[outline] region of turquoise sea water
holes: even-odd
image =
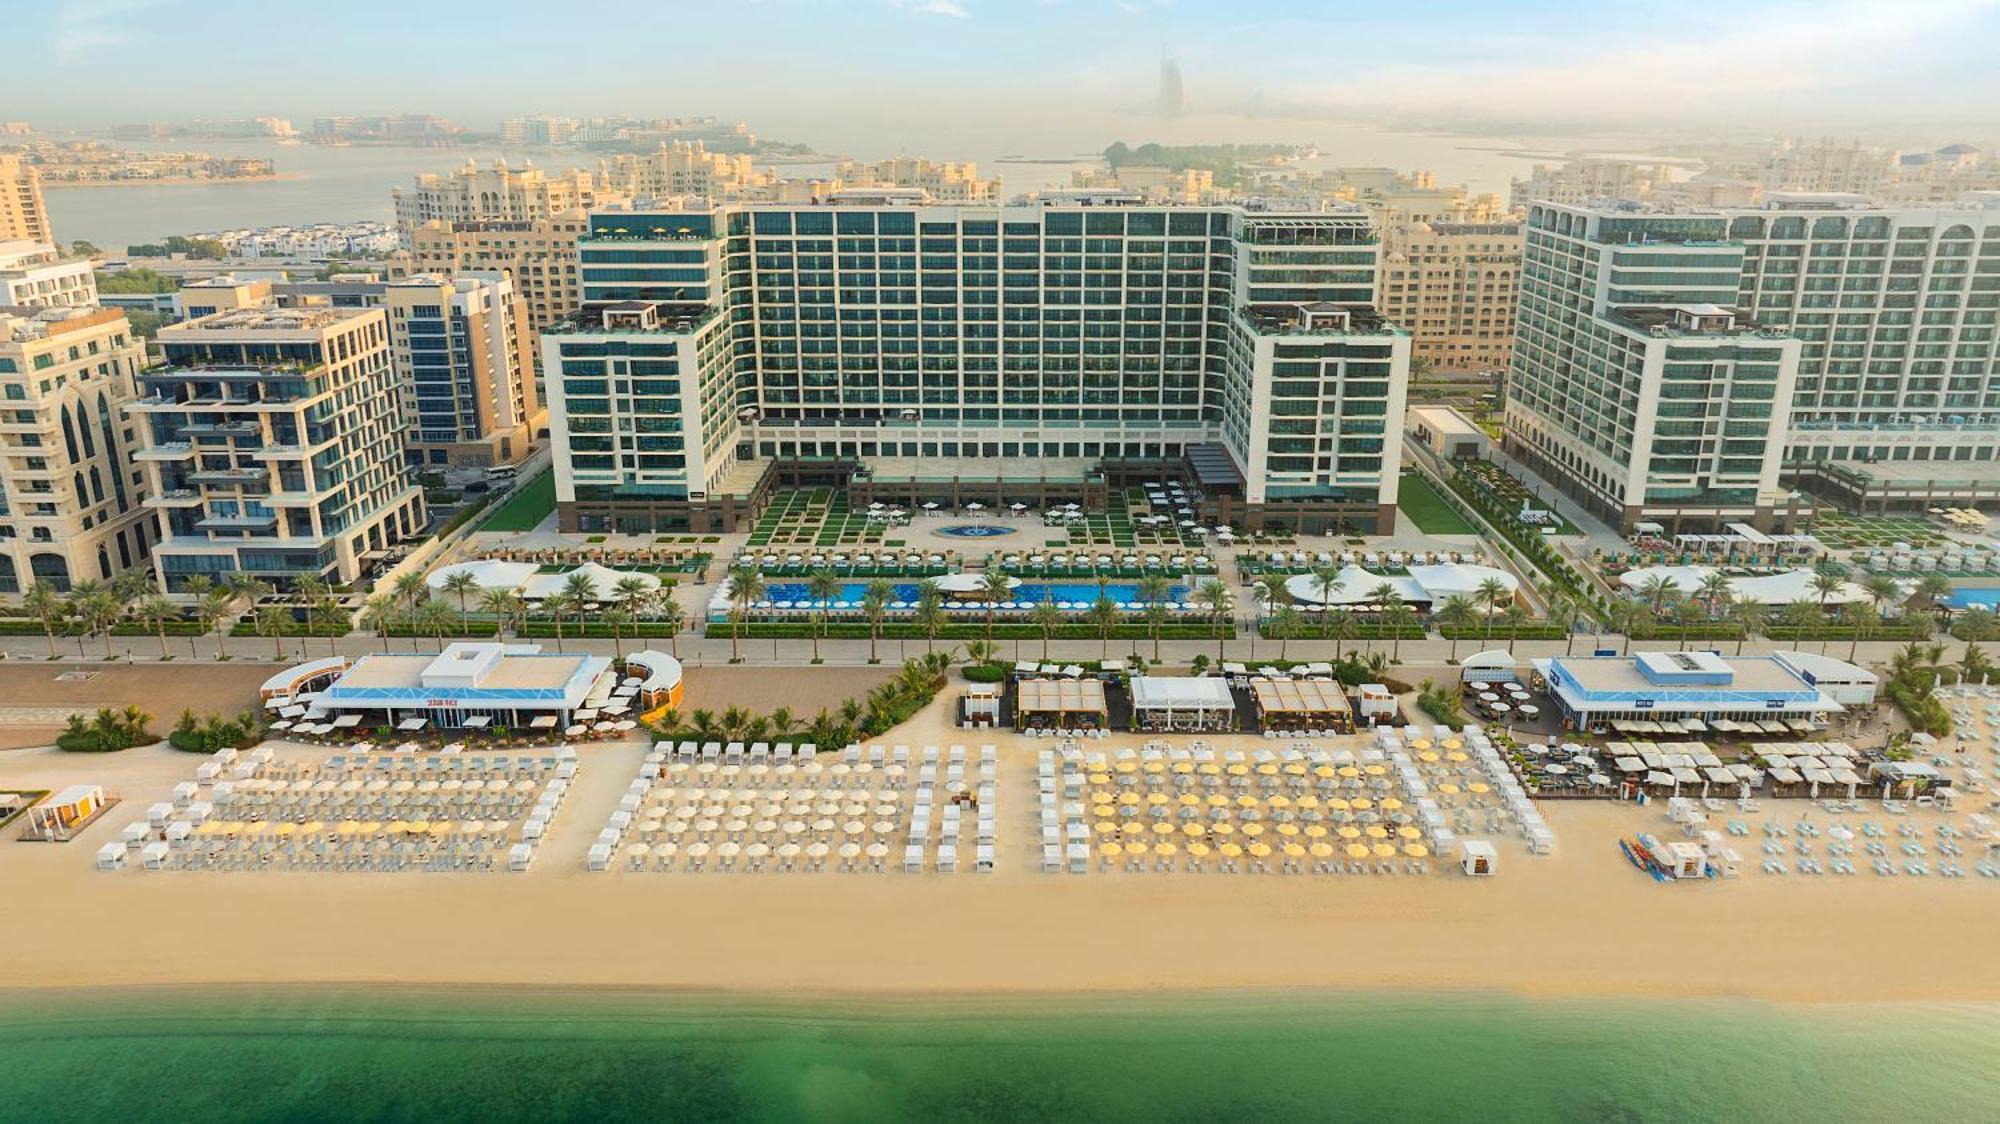
[[[44,1121],[961,1120],[1583,1120],[1594,1121],[1991,1120],[2000,1100],[2000,1068],[1990,1063],[2000,1012],[1988,1007],[1781,1007],[1745,1002],[1571,1002],[1493,996],[1330,993],[1207,997],[787,1002],[655,994],[265,990],[0,994],[0,1119]]]

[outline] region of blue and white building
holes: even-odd
[[[1702,724],[1757,722],[1811,723],[1844,708],[1791,664],[1772,657],[1723,657],[1707,651],[1640,652],[1627,657],[1555,657],[1533,660],[1534,667],[1567,720],[1583,730],[1617,721],[1684,721],[1691,718]]]
[[[414,720],[442,728],[484,727],[518,729],[570,727],[578,714],[612,702],[616,685],[610,658],[584,653],[549,653],[534,644],[459,641],[439,653],[371,654],[358,659],[315,697],[314,706],[336,722],[341,715],[360,715],[362,727],[397,727]]]

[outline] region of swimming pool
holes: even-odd
[[[2000,608],[2000,588],[1973,588],[1955,590],[1951,595],[1942,600],[1942,604],[1953,609],[1962,610],[1975,607],[1990,609]]]
[[[1011,603],[1031,605],[1042,600],[1088,605],[1096,601],[1101,588],[1094,582],[1056,583],[1024,582],[1010,592]],[[775,604],[788,602],[802,607],[810,601],[806,584],[795,582],[768,583],[765,600]],[[1139,603],[1136,582],[1109,582],[1102,587],[1102,592],[1118,605]],[[847,602],[858,607],[865,595],[866,583],[844,583],[834,599],[836,603]],[[895,601],[914,604],[919,595],[917,583],[901,582],[893,584]],[[1176,584],[1169,588],[1167,599],[1173,602],[1187,602],[1191,593],[1186,586]],[[955,599],[948,593],[946,598],[948,605]],[[958,598],[968,603],[974,603],[972,598]]]

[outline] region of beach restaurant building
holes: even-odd
[[[361,657],[316,696],[312,706],[335,725],[391,726],[399,729],[507,727],[511,729],[564,728],[579,720],[577,713],[612,704],[617,685],[609,658],[585,653],[547,653],[539,645],[460,641],[435,654],[373,654]]]
[[[1533,660],[1534,666],[1566,718],[1578,728],[1598,728],[1614,722],[1673,722],[1685,729],[1712,726],[1726,730],[1748,722],[1763,730],[1774,724],[1793,733],[1843,706],[1783,662],[1769,657],[1724,658],[1710,651],[1640,652],[1627,657],[1556,657]]]

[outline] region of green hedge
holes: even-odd
[[[671,638],[679,633],[670,623],[659,621],[641,621],[618,629],[618,636],[628,640],[636,638]],[[564,638],[613,639],[613,630],[600,622],[586,622],[564,621],[560,632]],[[529,620],[516,632],[521,638],[553,639],[557,633],[554,621]]]
[[[1857,630],[1853,626],[1830,623],[1803,628],[1780,624],[1769,624],[1760,631],[1769,640],[1820,640],[1837,641],[1857,639]],[[1917,630],[1906,624],[1880,624],[1861,630],[1860,641],[1904,641],[1929,638],[1932,633]]]
[[[1496,640],[1516,639],[1543,640],[1564,640],[1571,634],[1559,626],[1547,623],[1536,623],[1518,626],[1496,625],[1489,630],[1479,625],[1460,627],[1440,627],[1440,636],[1448,640],[1477,640],[1489,638]]]
[[[346,620],[315,620],[309,632],[304,622],[289,620],[285,622],[279,634],[286,637],[312,636],[317,638],[344,637],[352,631],[352,627]],[[259,630],[254,619],[246,617],[235,623],[230,630],[230,636],[267,639],[272,638]]]
[[[1351,633],[1339,639],[1347,641],[1374,640],[1421,640],[1427,638],[1429,632],[1421,625],[1394,626],[1370,622],[1359,622]],[[1307,624],[1301,626],[1295,633],[1282,639],[1301,640],[1336,640],[1333,630],[1324,624]],[[1261,637],[1268,640],[1277,640],[1281,638],[1267,631],[1259,633]]]

